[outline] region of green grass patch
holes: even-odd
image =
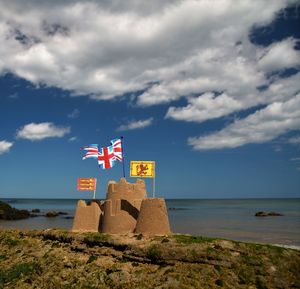
[[[104,243],[108,242],[109,238],[110,239],[108,235],[107,234],[99,233],[85,233],[84,236],[83,242],[90,246],[102,245]]]
[[[70,234],[67,231],[59,230],[54,229],[56,230],[47,231],[42,233],[42,237],[44,241],[49,240],[56,242],[54,241],[56,241],[60,243],[67,243],[69,244],[73,242],[74,238],[74,236]]]
[[[20,242],[21,241],[13,237],[9,236],[5,236],[1,241],[5,244],[11,246],[15,246],[19,244]]]
[[[219,272],[223,271],[222,270],[221,266],[219,265],[215,265],[214,268]]]
[[[270,245],[266,245],[271,251],[281,255],[286,249],[282,247]]]
[[[97,260],[97,256],[93,255],[90,255],[88,260],[87,263],[91,263],[96,260]]]
[[[257,256],[243,255],[241,257],[244,263],[251,266],[261,266],[263,263],[260,257]]]
[[[152,262],[156,263],[160,261],[162,259],[162,255],[160,250],[159,249],[157,245],[151,245],[147,250],[146,254],[147,258],[149,258]]]
[[[212,254],[217,252],[218,251],[214,248],[210,247],[209,246],[206,250],[208,254]]]
[[[222,287],[224,286],[224,281],[221,279],[217,279],[215,282],[216,285]]]
[[[257,289],[268,289],[268,287],[264,284],[264,280],[260,277],[257,277],[256,280],[255,284]]]
[[[243,268],[239,268],[236,273],[239,279],[239,283],[242,284],[254,284],[255,282],[255,274],[251,268],[247,267],[241,267]]]
[[[272,245],[268,244],[248,244],[248,246],[254,250],[256,251],[254,252],[269,253],[282,254],[286,249],[282,247]]]
[[[28,263],[23,263],[17,264],[7,270],[0,270],[0,288],[4,288],[3,287],[6,283],[10,283],[15,281],[20,278],[25,277],[31,277],[33,274],[42,272],[41,271],[41,267],[35,262],[32,262]]]
[[[202,236],[198,236],[180,235],[174,235],[173,237],[176,241],[178,243],[184,244],[205,243],[210,243],[216,240],[215,238],[204,237]]]

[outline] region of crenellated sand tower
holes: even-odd
[[[119,184],[113,181],[109,181],[107,193],[107,198],[104,204],[104,210],[102,228],[101,232],[108,233],[129,233],[134,231],[139,213],[140,208],[142,200],[148,197],[147,196],[146,187],[144,181],[138,179],[135,184],[128,183],[125,178],[121,178]]]
[[[94,201],[89,205],[87,205],[85,201],[81,200],[79,200],[77,204],[77,206],[72,229],[73,232],[98,232],[99,230],[100,225],[100,221],[102,213],[99,203]]]
[[[88,207],[84,201],[80,200],[77,205],[72,231],[77,232],[83,232],[88,231],[118,234],[135,233],[133,232],[151,235],[162,235],[171,233],[165,200],[161,198],[147,198],[147,192],[144,180],[139,179],[134,183],[128,183],[125,178],[121,178],[119,184],[114,181],[109,181],[107,191],[106,200],[102,202],[94,200]]]

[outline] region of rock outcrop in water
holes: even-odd
[[[283,216],[283,214],[275,212],[267,212],[262,211],[258,212],[254,215],[257,217],[261,217],[274,216]]]
[[[26,210],[19,210],[10,206],[10,205],[5,202],[1,201],[0,202],[0,220],[12,220],[25,219],[30,217],[30,212]]]
[[[54,211],[51,211],[47,212],[45,216],[49,218],[57,217],[58,215],[58,213]]]

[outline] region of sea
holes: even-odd
[[[290,246],[300,247],[300,198],[295,199],[168,199],[166,200],[171,228],[172,232],[199,236],[214,237],[250,242],[276,244]],[[41,216],[22,220],[10,221],[0,220],[0,229],[43,229],[54,228],[71,229],[77,202],[77,199],[15,199],[1,199],[17,209],[40,209],[42,215],[50,211],[64,212],[68,214],[52,218]],[[255,213],[259,211],[274,212],[282,214],[284,216],[255,217]]]

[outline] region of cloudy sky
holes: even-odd
[[[76,191],[76,177],[97,177],[99,182],[98,196],[103,197],[108,179],[118,179],[122,174],[121,164],[108,171],[100,171],[95,160],[82,160],[81,147],[93,142],[106,147],[113,138],[123,135],[125,140],[126,168],[128,172],[130,160],[155,160],[157,164],[157,194],[169,198],[239,198],[262,197],[300,197],[300,2],[295,0],[266,1],[260,0],[210,0],[96,1],[47,1],[43,0],[13,1],[0,0],[0,196],[7,197],[81,198],[88,195]]]

